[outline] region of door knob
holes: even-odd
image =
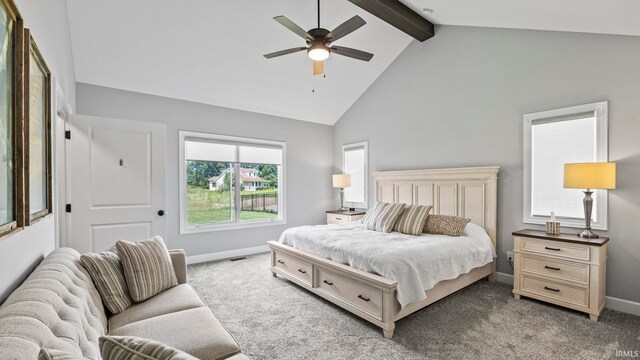
[[[159,210],[158,213],[159,216],[163,216],[165,215],[165,211],[163,210]]]

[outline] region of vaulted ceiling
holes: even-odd
[[[328,59],[325,68],[326,77],[311,76],[312,65],[305,52],[267,60],[262,55],[274,51],[304,45],[304,41],[272,19],[276,15],[284,15],[306,29],[316,27],[316,2],[311,0],[108,0],[67,0],[77,82],[93,84],[325,124],[334,124],[406,47],[413,39],[407,35],[345,0],[323,0],[321,7],[321,26],[331,30],[354,15],[359,15],[367,22],[365,26],[335,43],[374,53],[373,59],[368,63],[334,55]],[[640,35],[640,1],[634,0],[401,0],[436,24],[585,32],[630,35]],[[428,40],[419,46],[429,46]]]

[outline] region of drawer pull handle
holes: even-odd
[[[323,284],[324,283],[328,285],[333,285],[333,282],[330,282],[326,280],[323,280]]]
[[[362,295],[358,295],[358,298],[367,302],[371,300],[368,298],[363,297]]]
[[[560,292],[560,290],[558,289],[556,289],[545,286],[544,289],[555,292]]]
[[[559,248],[545,247],[546,250],[559,251],[561,251],[561,249]]]
[[[277,262],[281,264],[285,264],[285,262],[281,260],[277,260]]]
[[[342,218],[338,217],[336,217],[335,220],[342,220]]]
[[[299,272],[303,274],[306,274],[307,272],[301,269],[298,269],[298,273]]]
[[[548,269],[558,271],[561,269],[558,267],[553,267],[546,265],[545,264],[545,268]]]

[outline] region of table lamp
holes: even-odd
[[[592,189],[616,189],[616,163],[604,162],[597,163],[570,163],[564,165],[564,188],[571,188],[586,189],[584,192],[585,196],[583,201],[585,214],[586,229],[577,235],[578,237],[592,239],[600,237],[591,230],[591,219],[593,200],[591,196],[593,193]]]
[[[335,174],[332,176],[333,184],[333,188],[340,188],[340,207],[337,211],[346,211],[347,209],[343,206],[344,202],[344,188],[351,186],[351,175],[347,174]]]

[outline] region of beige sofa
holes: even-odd
[[[106,335],[134,336],[156,340],[186,352],[200,359],[222,359],[243,360],[250,359],[241,350],[236,342],[187,282],[186,257],[182,250],[170,250],[171,257],[179,284],[141,303],[134,304],[122,313],[108,317],[99,295],[92,281],[80,262],[80,254],[71,248],[60,248],[48,255],[30,275],[24,283],[11,294],[0,308],[0,359],[36,359],[41,347],[61,351],[91,359],[99,359],[98,337]]]

